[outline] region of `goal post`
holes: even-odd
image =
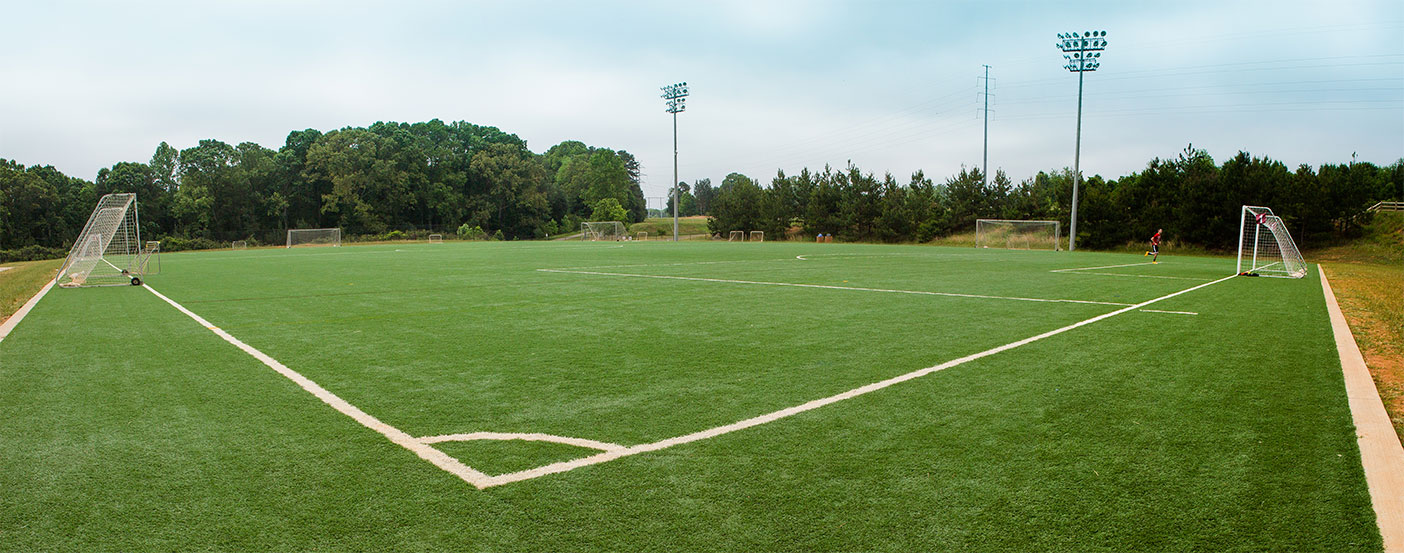
[[[738,230],[734,230],[729,232],[728,238],[728,242],[737,242],[745,240],[745,232]]]
[[[1284,222],[1267,207],[1243,205],[1241,215],[1236,273],[1242,275],[1253,275],[1289,278],[1303,278],[1308,269]]]
[[[622,222],[616,221],[604,221],[600,222],[581,222],[581,232],[582,240],[587,241],[616,241],[623,240],[626,235],[626,230]]]
[[[143,255],[139,232],[139,218],[135,193],[108,194],[101,197],[82,230],[77,237],[55,280],[62,287],[139,284],[143,266],[151,254]]]
[[[1030,220],[982,219],[977,219],[975,247],[987,248],[1060,250],[1061,226],[1059,221]]]
[[[341,228],[323,228],[321,229],[288,229],[286,247],[291,248],[297,246],[341,246]]]
[[[764,241],[764,231],[751,231],[749,235],[749,240],[752,241],[758,241],[756,242]]]

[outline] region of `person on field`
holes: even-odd
[[[1162,233],[1163,229],[1158,229],[1156,233],[1150,238],[1151,250],[1144,255],[1153,256],[1152,264],[1158,263],[1158,249],[1161,242]]]

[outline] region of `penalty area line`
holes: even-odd
[[[657,275],[559,269],[535,269],[539,272],[644,278],[738,284],[774,286],[870,292],[922,295],[981,299],[989,299],[1052,303],[1067,303],[1118,306],[1126,306],[1133,305],[1129,303],[1093,301],[1089,300],[1034,298],[910,290],[857,287],[830,285],[725,279],[663,275]]]
[[[479,488],[483,488],[489,477],[485,474],[465,465],[456,459],[394,427],[379,420],[363,411],[304,376],[238,339],[147,285],[147,290],[214,333],[227,342],[242,350],[290,380],[328,405],[364,426],[381,434],[392,442],[409,450],[421,458]]]
[[[491,487],[568,471],[642,453],[656,451],[679,445],[711,438],[768,423],[885,388],[1054,336],[1168,299],[1232,279],[1236,274],[1093,317],[1050,331],[926,368],[918,370],[796,406],[721,426],[681,436],[604,452],[591,456],[552,464],[527,470],[488,477],[483,487]]]

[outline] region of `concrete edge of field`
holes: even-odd
[[[29,312],[48,291],[54,286],[55,280],[51,280],[14,313],[0,324],[0,341],[3,341],[13,329]]]
[[[1349,406],[1354,422],[1366,480],[1386,553],[1404,553],[1404,484],[1404,447],[1394,429],[1361,353],[1339,306],[1322,267],[1318,263],[1318,269],[1344,377]]]

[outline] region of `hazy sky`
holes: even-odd
[[[1153,157],[1172,157],[1191,142],[1221,161],[1242,150],[1298,165],[1360,160],[1388,164],[1404,156],[1404,2],[1386,1],[844,2],[695,1],[691,2],[317,2],[244,0],[236,2],[11,2],[0,42],[0,156],[29,164],[50,164],[71,175],[93,179],[98,169],[120,161],[147,161],[161,140],[183,149],[206,137],[280,148],[290,130],[365,126],[377,121],[465,120],[518,134],[538,153],[565,139],[633,152],[643,165],[645,195],[662,196],[672,175],[671,121],[657,87],[686,80],[694,93],[679,118],[680,178],[689,181],[740,172],[767,182],[777,171],[853,163],[875,173],[891,172],[904,182],[916,168],[939,180],[982,161],[979,77],[987,63],[994,84],[989,139],[989,167],[1004,169],[1015,181],[1072,164],[1078,82],[1055,47],[1058,32],[1105,29],[1110,44],[1099,71],[1087,75],[1082,152],[1083,172],[1114,177],[1141,169]]]

